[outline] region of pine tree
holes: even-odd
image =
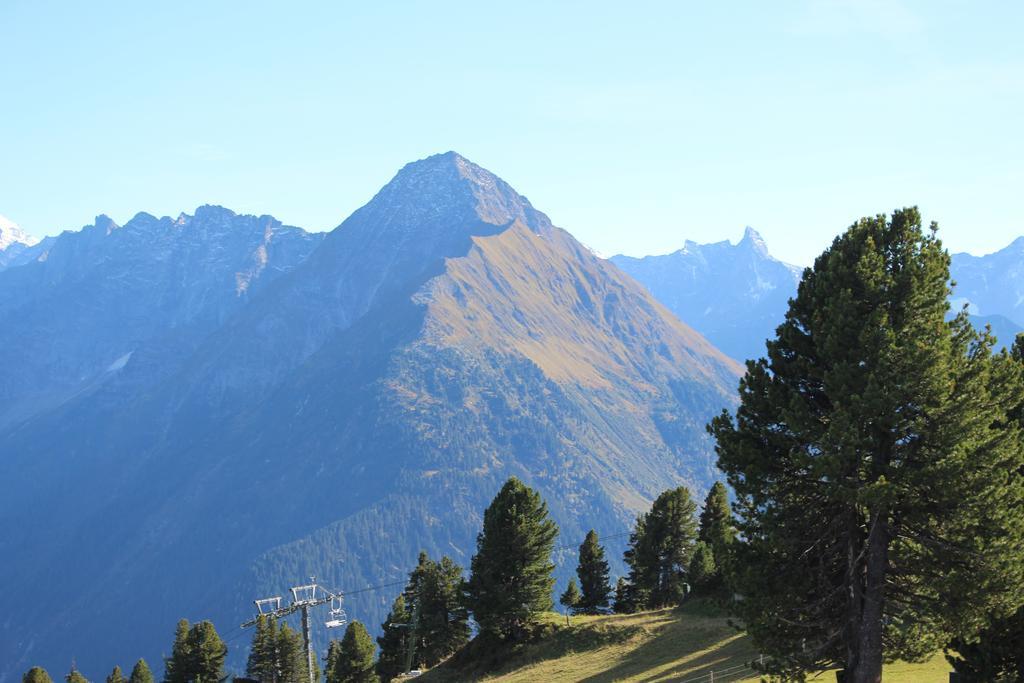
[[[537,493],[513,477],[506,482],[484,514],[483,530],[477,537],[477,552],[471,563],[471,575],[467,587],[469,605],[483,634],[504,639],[519,639],[534,624],[539,614],[552,609],[553,569],[551,554],[558,531],[554,522],[549,518],[546,504]]]
[[[604,548],[600,545],[597,533],[592,529],[588,533],[580,547],[577,571],[581,593],[578,605],[579,612],[583,614],[601,614],[607,611],[611,589],[609,582],[609,566],[605,558]]]
[[[134,667],[132,667],[131,674],[128,678],[128,683],[153,683],[153,673],[150,669],[150,665],[145,664],[145,659],[139,658]]]
[[[417,566],[410,575],[410,581],[403,595],[410,615],[410,624],[414,646],[414,658],[417,663],[431,668],[466,643],[469,638],[468,614],[461,595],[462,577],[462,568],[445,555],[439,562],[432,561],[425,552],[421,552]]]
[[[730,546],[737,536],[726,487],[720,482],[715,482],[705,500],[699,519],[698,540],[706,544],[706,549],[702,553],[699,568],[704,571],[713,566],[712,573],[693,580],[694,585],[700,584],[705,591],[720,589],[724,582],[723,575],[726,569]]]
[[[690,563],[688,571],[689,580],[695,591],[705,592],[715,587],[718,579],[718,571],[716,565],[714,552],[709,544],[702,540],[697,542]]]
[[[635,602],[632,597],[631,588],[627,580],[623,577],[619,577],[616,582],[614,594],[613,612],[617,614],[627,614],[635,611]]]
[[[395,600],[385,621],[382,625],[382,635],[376,639],[379,647],[379,652],[377,664],[377,672],[382,681],[389,681],[404,672],[405,663],[408,651],[411,622],[411,616],[406,607],[404,595],[400,594]],[[418,662],[413,661],[413,666],[418,666]]]
[[[304,683],[308,682],[307,659],[307,654],[301,634],[283,622],[276,634],[272,636],[276,644],[275,659],[279,683]]]
[[[136,663],[133,668],[129,678],[129,683],[154,683],[154,678],[150,669],[147,663],[144,659],[140,658]]]
[[[115,666],[110,674],[106,678],[106,683],[127,683],[125,678],[119,666]]]
[[[925,235],[917,209],[903,209],[891,215],[863,219],[834,241],[806,272],[765,359],[748,362],[735,421],[725,413],[711,424],[721,467],[736,494],[737,525],[743,540],[733,544],[730,579],[744,599],[735,608],[774,673],[794,677],[836,666],[844,667],[850,683],[878,683],[884,658],[917,659],[960,634],[970,640],[992,613],[1003,616],[1022,601],[1024,561],[1008,550],[1024,543],[1024,488],[1018,475],[1022,454],[1020,430],[1004,414],[1021,390],[1019,371],[1004,353],[993,357],[991,339],[977,336],[964,313],[947,323],[949,258],[933,232]]]
[[[246,676],[265,683],[276,683],[278,679],[277,631],[276,620],[265,615],[260,615],[257,620],[247,661]]]
[[[325,666],[324,671],[324,677],[325,683],[332,683],[338,679],[340,675],[339,669],[341,658],[341,641],[331,639],[329,643],[327,653],[324,658],[324,662]],[[390,679],[382,679],[386,681]]]
[[[576,613],[578,605],[580,601],[581,595],[575,578],[571,578],[566,589],[561,595],[559,599],[560,604],[566,608],[567,612]]]
[[[374,644],[362,623],[357,621],[351,621],[348,626],[341,642],[336,647],[332,644],[328,654],[328,674],[326,683],[379,683],[380,679],[374,669]]]
[[[686,594],[686,577],[697,534],[696,507],[686,487],[677,487],[658,496],[649,512],[639,517],[624,558],[630,569],[629,582],[634,609],[652,609],[680,604]]]
[[[72,664],[72,667],[68,674],[65,677],[66,683],[90,683]]]
[[[712,486],[705,500],[700,514],[698,532],[698,540],[705,542],[716,554],[721,554],[721,549],[726,547],[736,539],[736,533],[726,487],[720,482],[716,481]]]
[[[195,683],[215,683],[224,676],[223,668],[227,653],[227,647],[217,633],[211,621],[202,621],[192,626],[188,633],[187,642],[189,652],[188,659],[189,665],[188,669],[189,679]]]
[[[54,683],[46,670],[41,667],[35,666],[27,671],[23,676],[22,683]]]
[[[190,653],[188,641],[189,629],[189,622],[182,618],[177,624],[171,656],[165,659],[165,674],[164,679],[165,683],[189,683],[191,676],[189,657]]]

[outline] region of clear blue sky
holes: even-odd
[[[332,228],[366,200],[405,162],[452,148],[502,176],[554,220],[601,253],[658,253],[677,249],[684,240],[737,240],[748,223],[761,231],[773,252],[791,262],[806,263],[856,217],[915,203],[942,225],[947,247],[980,253],[994,250],[1024,231],[1024,4],[1020,2],[631,2],[153,2],[60,2],[0,0],[0,212],[37,235],[81,226],[103,211],[122,223],[139,210],[170,216],[204,203],[219,203],[241,212],[266,213],[315,231]]]

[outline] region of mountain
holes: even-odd
[[[967,303],[972,314],[979,316],[1001,315],[1006,317],[1019,328],[1024,327],[1024,237],[1020,237],[1002,250],[983,256],[974,256],[963,252],[952,255],[951,276],[956,283],[954,303],[958,306]]]
[[[0,347],[5,350],[5,366],[0,384],[0,426],[15,423],[60,405],[112,378],[132,359],[137,363],[148,363],[155,374],[171,372],[208,335],[244,305],[256,292],[303,261],[323,237],[282,225],[271,217],[239,216],[221,207],[203,206],[192,216],[182,214],[176,219],[140,213],[122,227],[104,215],[78,232],[64,232],[50,245],[45,259],[0,272]]]
[[[35,259],[46,253],[55,238],[49,237],[40,240],[26,233],[16,224],[0,214],[0,271],[12,266],[21,265]]]
[[[705,336],[715,346],[738,361],[763,356],[764,340],[773,335],[776,327],[783,319],[790,297],[794,295],[802,272],[801,268],[781,262],[770,255],[763,239],[753,228],[747,227],[742,239],[734,245],[727,241],[701,245],[688,240],[681,249],[670,254],[637,258],[621,255],[611,257],[611,262],[644,285],[661,302],[681,319]]]
[[[506,478],[514,474],[542,492],[562,530],[561,573],[573,571],[577,543],[591,526],[621,543],[636,513],[665,488],[685,482],[699,492],[716,476],[705,421],[733,402],[740,368],[613,265],[596,257],[496,176],[452,152],[409,164],[368,203],[321,240],[296,232],[290,260],[275,262],[273,247],[254,262],[238,223],[253,221],[274,236],[276,223],[208,207],[178,221],[142,215],[120,229],[104,219],[80,232],[62,235],[45,260],[0,272],[0,301],[34,300],[0,309],[1,348],[14,348],[17,363],[5,364],[2,383],[7,419],[0,431],[0,551],[0,583],[17,587],[0,624],[0,659],[5,682],[36,662],[60,672],[72,658],[92,677],[139,656],[158,662],[178,618],[213,618],[231,645],[236,666],[249,635],[234,626],[252,614],[251,599],[278,594],[308,577],[345,591],[404,579],[420,548],[468,564],[483,509]],[[347,613],[373,626],[380,622],[396,589],[352,593]],[[182,248],[180,229],[201,222],[209,239],[210,249]],[[245,249],[215,248],[237,240]]]

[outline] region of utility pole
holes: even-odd
[[[324,623],[327,628],[335,628],[347,624],[347,618],[342,606],[343,596],[340,592],[333,592],[317,584],[314,577],[310,577],[310,584],[290,588],[292,599],[291,604],[282,606],[282,598],[278,596],[254,600],[258,615],[252,619],[241,624],[242,629],[256,624],[260,616],[276,619],[301,611],[303,642],[306,653],[306,660],[308,683],[317,683],[314,678],[314,657],[309,609],[330,603],[330,619]]]

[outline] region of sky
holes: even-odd
[[[123,223],[139,211],[174,216],[208,202],[315,230],[330,230],[371,197],[406,162],[452,149],[499,175],[585,244],[606,255],[668,253],[691,241],[739,240],[746,224],[756,228],[779,259],[806,265],[856,218],[917,204],[951,250],[990,253],[1024,233],[1024,2],[947,1],[613,2],[347,2],[63,2],[0,0],[0,212],[37,236],[82,227],[102,212]]]

